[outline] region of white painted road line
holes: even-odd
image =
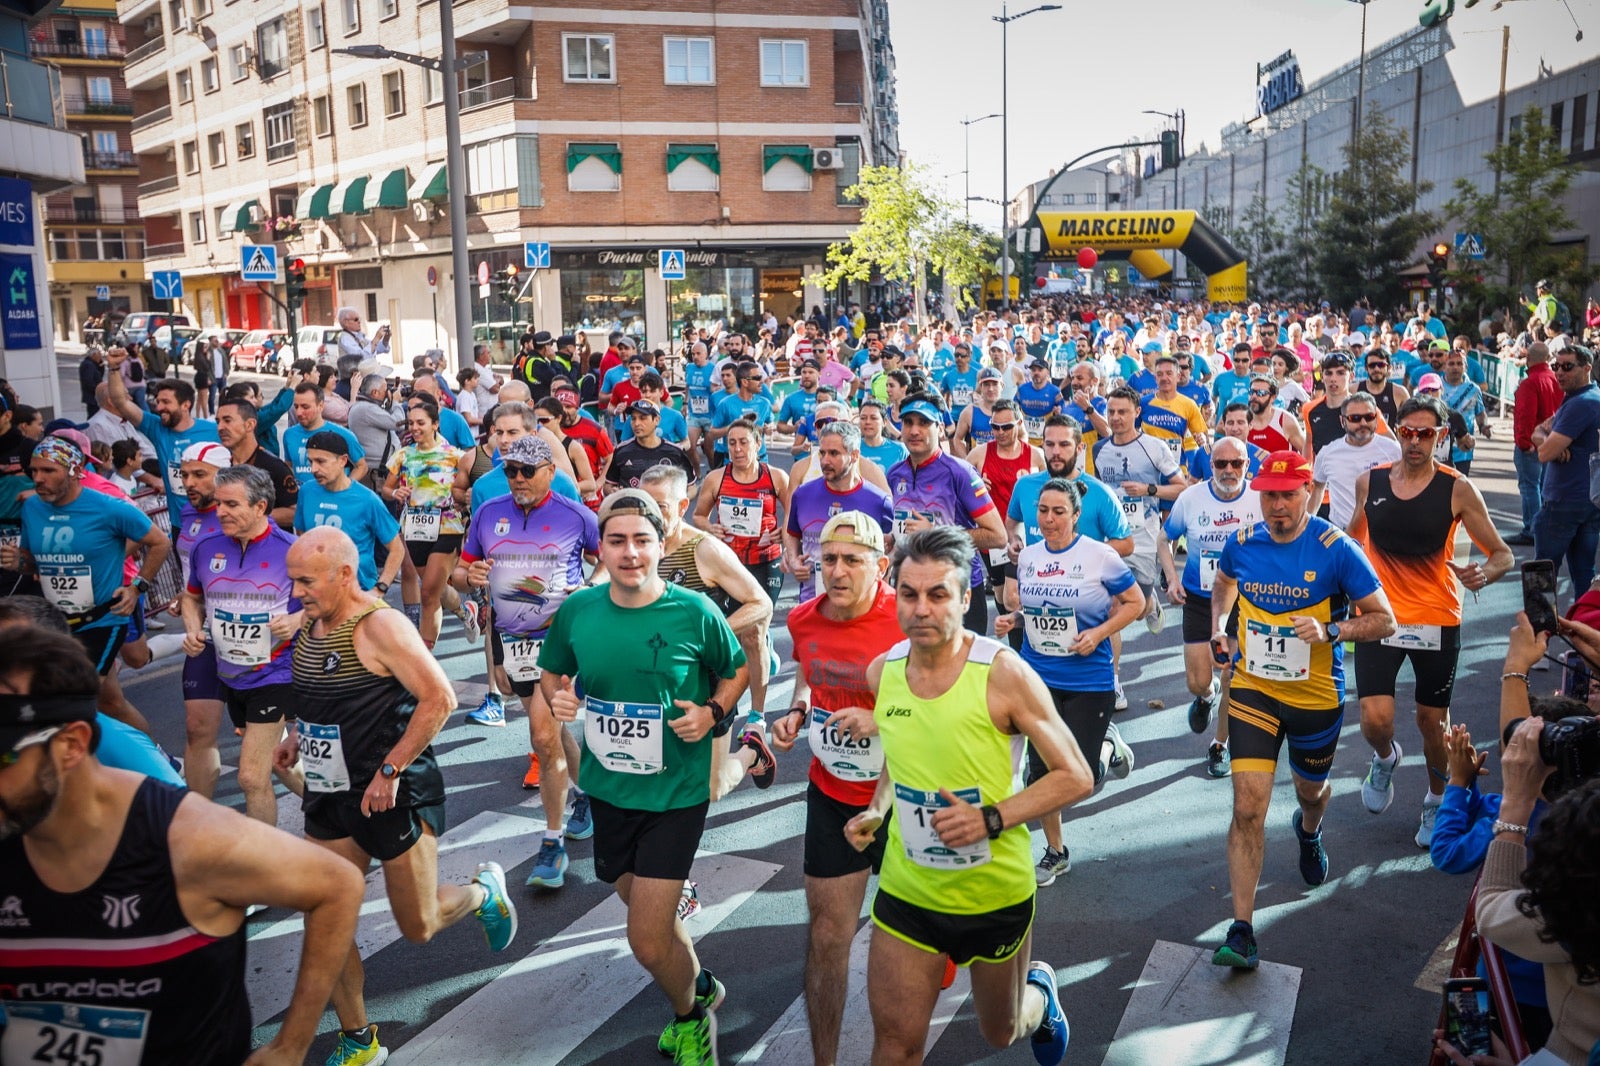
[[[1299,968],[1264,962],[1255,973],[1211,965],[1211,949],[1162,941],[1156,941],[1103,1062],[1103,1066],[1142,1066],[1164,1062],[1243,1066],[1281,1066],[1285,1061],[1302,973]]]
[[[534,855],[542,840],[536,823],[525,817],[494,812],[482,812],[449,830],[439,840],[439,882],[465,884],[473,877],[477,864],[493,860],[508,870]],[[253,1018],[258,1026],[285,1010],[292,996],[300,960],[304,929],[302,917],[296,916],[266,926],[251,934],[247,949],[247,985]],[[369,873],[355,942],[363,960],[402,938],[389,906],[380,868]],[[468,918],[461,925],[474,925],[476,920]],[[492,958],[484,944],[484,959]],[[475,929],[471,935],[482,937]]]
[[[869,919],[853,939],[851,947],[848,991],[836,1059],[837,1066],[866,1066],[871,1060],[873,1029],[867,995],[867,964],[873,925]],[[810,1066],[813,1058],[803,995],[794,1000],[785,1012],[741,1059],[741,1063],[759,1063],[763,1066]],[[951,988],[943,991],[936,1004],[924,1050],[925,1055],[931,1051],[970,993],[970,973],[961,968]]]
[[[391,1064],[461,1062],[462,1048],[470,1048],[477,1062],[519,1062],[535,1048],[540,1062],[560,1063],[652,982],[635,960],[626,942],[626,908],[614,894],[485,985],[438,1021],[390,1054]],[[686,926],[696,942],[716,928],[782,867],[736,855],[700,854],[692,876],[699,882],[702,911]],[[664,998],[654,1006],[663,1023],[671,1016]]]

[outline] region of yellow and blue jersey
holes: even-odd
[[[1341,642],[1305,645],[1293,636],[1293,616],[1308,616],[1325,624],[1349,618],[1349,602],[1362,599],[1381,589],[1378,575],[1355,541],[1327,521],[1312,515],[1298,538],[1288,545],[1274,542],[1264,521],[1241,531],[1224,546],[1218,570],[1238,584],[1239,644],[1233,687],[1253,689],[1298,709],[1331,710],[1341,706],[1344,696],[1343,650]],[[1309,650],[1309,672],[1303,678],[1247,669],[1250,660],[1271,661],[1262,650],[1277,641],[1281,657],[1292,664]],[[1251,640],[1261,643],[1252,649]]]

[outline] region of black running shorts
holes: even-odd
[[[1408,658],[1415,675],[1415,703],[1426,707],[1446,708],[1450,705],[1460,649],[1460,626],[1440,628],[1440,648],[1427,650],[1392,646],[1376,642],[1364,642],[1357,645],[1355,655],[1355,677],[1357,690],[1362,697],[1395,696],[1398,673]]]
[[[872,843],[864,850],[858,851],[845,839],[844,828],[846,823],[866,807],[844,803],[826,794],[813,782],[809,782],[806,796],[807,809],[803,867],[805,876],[819,878],[837,878],[868,870],[876,873],[880,871],[887,834],[888,819],[880,827]]]
[[[880,887],[873,902],[872,917],[875,924],[886,933],[930,953],[944,953],[958,966],[966,966],[973,962],[1002,963],[1014,957],[1026,944],[1034,917],[1035,897],[1031,895],[1023,902],[980,914],[947,914],[926,909],[897,898]]]
[[[658,812],[633,810],[617,807],[591,796],[591,806],[594,822],[593,850],[596,877],[612,885],[623,875],[681,881],[688,877],[703,832],[709,801],[689,807]]]
[[[405,545],[409,557],[414,566],[420,570],[426,567],[429,557],[438,554],[459,554],[464,538],[462,534],[451,534],[441,535],[434,541],[406,541]]]
[[[366,816],[360,809],[363,792],[345,792],[326,794],[307,792],[304,804],[304,834],[311,839],[330,841],[350,839],[367,854],[382,862],[390,861],[404,854],[420,840],[426,828],[436,837],[441,836],[446,828],[445,804],[441,803],[422,806],[401,806]]]
[[[248,724],[271,724],[283,722],[295,701],[292,684],[286,683],[265,685],[257,688],[235,689],[221,682],[220,692],[234,727],[241,729]]]
[[[1051,688],[1050,692],[1058,715],[1069,730],[1088,763],[1094,769],[1097,784],[1102,773],[1100,753],[1115,706],[1116,696],[1115,690],[1100,692],[1077,692],[1058,690]],[[1030,743],[1027,754],[1027,783],[1031,784],[1048,772],[1045,764]]]
[[[112,625],[86,629],[73,630],[72,636],[84,649],[95,665],[97,674],[102,677],[108,676],[128,636],[128,625]]]
[[[1295,774],[1309,781],[1320,782],[1327,779],[1343,723],[1343,706],[1327,710],[1310,710],[1293,707],[1253,689],[1239,687],[1237,674],[1229,701],[1229,745],[1234,773],[1256,771],[1273,773],[1283,741],[1288,741],[1290,765]]]
[[[1186,590],[1186,600],[1182,607],[1183,644],[1208,644],[1213,634],[1211,617],[1212,607],[1211,597],[1199,595]],[[1226,622],[1225,631],[1230,637],[1237,637],[1238,621],[1238,606],[1237,601]]]

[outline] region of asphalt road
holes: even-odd
[[[1288,820],[1294,805],[1286,768],[1279,767],[1255,922],[1264,962],[1282,965],[1232,977],[1197,967],[1204,1003],[1128,1011],[1153,951],[1214,946],[1230,919],[1224,846],[1231,808],[1231,785],[1204,774],[1205,739],[1188,732],[1177,611],[1168,608],[1168,629],[1158,637],[1130,628],[1121,666],[1131,709],[1116,719],[1138,758],[1135,770],[1068,813],[1066,832],[1074,869],[1038,895],[1033,955],[1055,966],[1073,1033],[1068,1062],[1294,1063],[1298,1066],[1423,1062],[1439,1002],[1439,984],[1473,879],[1438,874],[1412,839],[1425,782],[1416,729],[1401,712],[1398,737],[1409,753],[1397,774],[1397,802],[1376,818],[1360,806],[1359,787],[1369,757],[1352,695],[1332,775],[1334,795],[1324,826],[1332,878],[1315,890],[1303,886]],[[649,1063],[668,1008],[629,958],[610,891],[593,877],[590,844],[576,843],[566,887],[553,893],[515,888],[521,923],[518,939],[504,955],[489,955],[474,922],[447,931],[426,947],[398,942],[376,902],[363,920],[369,1008],[397,1061],[550,1064]],[[747,784],[712,809],[696,876],[711,907],[688,923],[703,958],[730,989],[720,1020],[722,1062],[810,1062],[802,1035],[780,1022],[800,994],[806,920],[800,867],[805,755],[783,757],[776,786],[764,793]],[[481,729],[454,717],[436,742],[450,792],[446,866],[498,854],[518,887],[528,872],[543,814],[520,787],[527,747],[524,715],[516,709],[506,730]],[[1505,634],[1521,598],[1515,581],[1502,581],[1467,606],[1453,713],[1484,746],[1494,735]],[[289,993],[295,929],[290,916],[270,912],[252,921],[252,986],[259,1036],[270,1035]],[[168,750],[181,751],[183,733],[178,664],[169,660],[124,678],[129,697],[150,717]],[[1479,449],[1473,474],[1503,532],[1515,532],[1517,503],[1507,424]],[[1027,1062],[1027,1050],[994,1051],[981,1040],[963,981],[953,1019],[932,1044],[928,1063]],[[449,621],[436,653],[457,686],[463,713],[481,697],[482,656]],[[870,1042],[860,979],[853,980],[843,1062],[860,1062]],[[767,703],[786,707],[794,664],[786,661]],[[327,1054],[335,1021],[328,1014],[312,1060]],[[231,776],[224,776],[218,801],[243,805]],[[75,395],[70,359],[62,358],[64,392]],[[781,623],[773,632],[781,657],[791,650]],[[1409,671],[1401,675],[1400,706],[1411,697]],[[287,829],[299,826],[289,801],[280,818]],[[791,587],[779,604],[779,622],[794,601]],[[1499,788],[1493,758],[1486,789]]]

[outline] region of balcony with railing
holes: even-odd
[[[127,51],[125,58],[126,64],[130,67],[143,60],[160,54],[165,50],[167,43],[164,36],[158,36]]]
[[[31,54],[37,57],[60,61],[84,60],[103,61],[124,59],[126,52],[123,41],[115,37],[102,40],[80,41],[33,41],[30,47]]]
[[[137,87],[159,80],[164,84],[167,76],[167,43],[164,37],[159,35],[128,50],[124,65],[124,81],[130,87]]]
[[[130,151],[99,151],[90,149],[86,143],[84,153],[86,170],[98,171],[136,169],[138,164],[135,154]]]
[[[146,111],[132,119],[131,129],[135,131],[141,130],[170,120],[172,116],[172,110],[170,105],[163,105]]]
[[[54,68],[33,62],[25,56],[0,48],[0,90],[3,94],[3,117],[58,128],[64,128],[65,119],[59,74]]]
[[[80,117],[131,116],[134,109],[131,94],[126,91],[113,90],[110,94],[92,94],[64,93],[62,97],[65,113],[69,118]]]
[[[184,242],[179,242],[147,245],[145,249],[145,259],[150,260],[179,257],[183,255],[186,246]]]
[[[460,107],[463,113],[500,103],[519,101],[530,102],[536,100],[536,81],[532,78],[504,78],[462,90],[459,95]]]
[[[532,5],[507,4],[506,0],[454,0],[454,22],[458,37],[463,43],[497,44],[516,39],[532,19]]]
[[[179,187],[180,177],[175,173],[169,175],[142,182],[137,187],[137,193],[140,198],[148,197],[175,190]]]
[[[140,219],[137,210],[126,206],[104,206],[97,204],[46,204],[46,222],[54,224],[115,224],[136,222]]]

